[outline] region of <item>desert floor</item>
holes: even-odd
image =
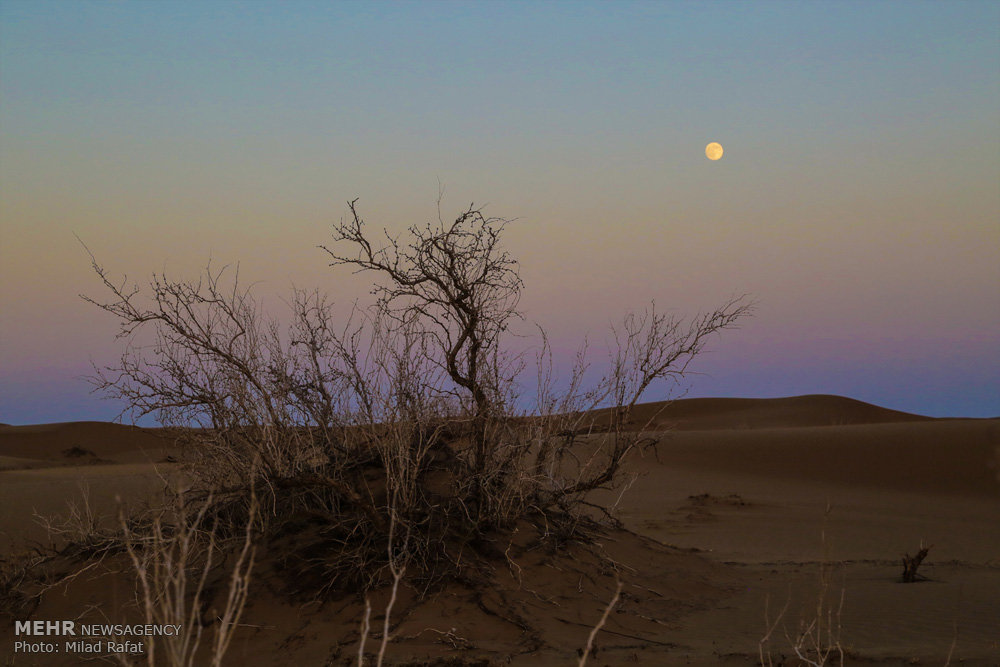
[[[844,649],[844,664],[1000,665],[1000,419],[929,419],[832,396],[806,396],[783,399],[687,399],[668,405],[648,428],[658,443],[630,461],[630,487],[595,499],[614,508],[627,530],[608,531],[595,546],[550,553],[530,548],[530,540],[516,532],[496,548],[505,554],[487,587],[446,586],[419,602],[405,579],[393,616],[393,640],[387,648],[387,664],[573,665],[621,579],[622,595],[597,639],[598,649],[587,665],[730,665],[796,663],[793,645],[812,622]],[[0,559],[53,540],[37,519],[67,513],[67,504],[87,498],[99,521],[115,522],[117,503],[155,499],[176,472],[170,450],[154,431],[90,422],[39,426],[0,426]],[[355,596],[323,603],[293,601],[267,571],[268,553],[260,554],[254,588],[226,665],[355,664],[363,602]],[[31,619],[137,620],[131,605],[135,587],[125,568],[95,568],[46,592]],[[0,653],[13,665],[79,664],[82,656],[13,654],[15,613],[0,616]],[[922,545],[931,547],[916,584],[900,584],[902,555],[915,553]],[[372,595],[373,616],[380,627],[387,591]]]

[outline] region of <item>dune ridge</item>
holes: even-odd
[[[803,427],[933,421],[937,418],[897,411],[846,397],[824,394],[812,394],[789,397],[771,398],[691,398],[645,404],[637,407],[633,423],[640,424],[652,417],[654,428],[670,428],[678,430],[706,430],[764,428],[794,428]]]

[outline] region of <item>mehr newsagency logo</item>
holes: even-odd
[[[30,621],[15,621],[15,635],[19,637],[25,636],[50,638],[46,640],[17,640],[14,644],[14,653],[50,654],[56,653],[117,654],[145,654],[145,637],[179,635],[182,625],[160,624],[81,624],[68,620],[34,620]]]

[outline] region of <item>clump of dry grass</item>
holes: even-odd
[[[53,557],[39,546],[0,557],[0,614],[8,616],[12,621],[29,616],[38,603],[41,595],[45,588],[38,568]]]
[[[116,528],[97,513],[91,500],[90,489],[85,480],[78,482],[79,498],[69,499],[66,504],[66,513],[54,516],[42,515],[36,511],[33,515],[36,523],[44,528],[53,549],[60,548],[67,549],[80,556],[103,555],[113,551],[120,546],[120,534]]]
[[[833,579],[840,566],[829,559],[826,527],[832,510],[828,504],[824,513],[821,537],[824,555],[818,566],[817,590],[814,605],[799,618],[796,628],[790,631],[784,623],[790,602],[790,597],[775,618],[770,620],[769,597],[764,610],[766,632],[758,644],[758,657],[761,667],[773,667],[774,663],[772,638],[780,625],[788,648],[802,664],[812,667],[832,667],[836,665],[843,667],[845,659],[845,651],[841,638],[841,622],[845,599],[845,587],[842,582],[837,588]]]

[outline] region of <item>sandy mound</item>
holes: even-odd
[[[592,547],[571,546],[557,552],[532,547],[528,528],[516,532],[508,544],[499,545],[510,558],[489,577],[445,584],[418,598],[419,583],[403,580],[392,614],[392,636],[388,664],[552,665],[574,664],[590,633],[622,581],[622,593],[597,645],[598,664],[659,663],[663,651],[675,649],[676,630],[685,614],[711,608],[732,594],[738,581],[724,568],[699,555],[661,545],[633,534],[613,531]],[[247,665],[355,665],[365,604],[361,595],[352,595],[321,602],[286,596],[290,582],[271,566],[278,553],[264,554],[243,622],[250,629],[233,644],[226,664]],[[102,566],[57,588],[58,594],[47,595],[33,613],[33,618],[77,618],[79,623],[143,622],[127,592],[132,585],[124,557],[109,557]],[[375,652],[390,589],[384,588],[369,595],[374,622],[366,650]],[[53,564],[53,571],[65,574],[78,567],[68,555]],[[47,665],[77,665],[79,656],[63,655],[46,660]],[[213,606],[223,601],[219,597],[206,601],[202,621],[211,624]],[[9,626],[0,626],[0,646],[13,642]],[[225,586],[224,576],[213,577],[212,587]],[[83,599],[91,606],[81,616]],[[441,662],[462,657],[469,662]],[[197,664],[208,664],[208,652]]]

